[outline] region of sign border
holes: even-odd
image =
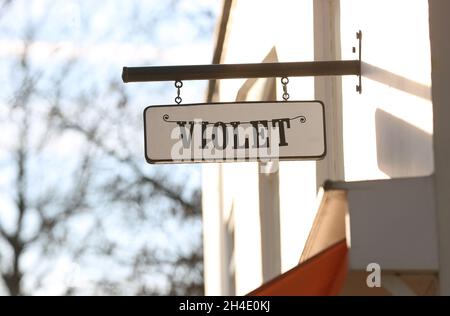
[[[310,103],[314,102],[320,104],[322,108],[323,118],[324,151],[321,155],[315,156],[299,156],[279,157],[272,161],[298,161],[313,160],[318,161],[324,159],[327,153],[327,147],[325,107],[324,103],[319,100],[291,100],[287,101],[254,101],[232,102],[220,102],[202,103],[180,104],[154,105],[146,106],[143,111],[144,137],[144,155],[147,163],[152,164],[165,163],[184,164],[188,163],[192,164],[201,163],[222,163],[245,162],[261,162],[257,160],[260,157],[254,158],[248,158],[228,160],[221,160],[189,161],[180,162],[175,160],[157,159],[150,159],[147,155],[147,136],[146,111],[151,108],[162,107],[173,107],[177,106],[181,107],[190,106],[209,105],[209,106],[233,104],[249,104],[272,103]]]

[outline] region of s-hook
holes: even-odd
[[[288,101],[288,100],[290,96],[288,92],[287,91],[287,85],[289,82],[289,81],[288,77],[282,77],[281,80],[282,85],[283,89],[283,94],[282,96],[284,101]]]
[[[182,98],[180,96],[180,90],[183,85],[182,81],[180,80],[176,80],[175,82],[175,86],[177,89],[177,95],[174,100],[175,100],[175,101],[178,105],[182,102]]]

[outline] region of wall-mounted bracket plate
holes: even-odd
[[[356,33],[356,37],[358,41],[358,57],[360,68],[358,76],[358,83],[356,86],[356,91],[360,94],[362,93],[362,89],[361,70],[361,60],[362,42],[362,31],[360,30]],[[357,48],[353,47],[353,53],[356,53],[356,49]]]

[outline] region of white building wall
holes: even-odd
[[[431,64],[428,19],[428,0],[397,1],[387,0],[341,0],[341,25],[342,59],[355,58],[350,48],[355,45],[355,32],[361,29],[363,33],[362,57],[363,61],[363,91],[361,95],[355,93],[355,79],[351,77],[343,77],[344,145],[345,175],[347,181],[428,175],[433,172],[432,140],[432,107],[430,94],[431,76]]]
[[[432,142],[432,111],[430,97],[430,62],[428,24],[428,2],[424,0],[396,1],[380,0],[340,0],[314,0],[332,4],[340,10],[340,34],[342,59],[356,59],[351,48],[357,44],[355,34],[358,29],[363,31],[363,95],[356,94],[357,76],[342,78],[343,134],[345,181],[425,175],[433,173]],[[203,195],[206,295],[245,294],[263,284],[259,211],[259,194],[273,194],[258,191],[258,163],[228,163],[223,165],[211,164],[204,166]],[[234,2],[228,27],[222,63],[261,63],[275,46],[279,62],[314,60],[313,0],[291,1],[274,1],[248,0]],[[279,189],[281,256],[281,273],[297,264],[315,214],[316,182],[316,162],[280,162],[279,167]],[[292,100],[314,100],[314,78],[290,78],[288,89]],[[224,102],[235,101],[239,91],[247,80],[220,80],[218,101]],[[256,84],[248,91],[247,100],[259,100],[263,94],[263,84]],[[281,87],[277,81],[278,96]]]
[[[235,1],[225,43],[225,53],[221,63],[261,63],[275,46],[279,61],[312,60],[314,55],[312,25],[312,1]],[[222,165],[222,196],[225,211],[233,205],[235,237],[234,242],[234,261],[236,277],[236,294],[245,294],[257,287],[263,282],[261,266],[260,222],[259,218],[258,163],[229,163]],[[279,164],[280,204],[281,273],[297,264],[314,215],[315,189],[315,162],[283,162]],[[292,100],[305,100],[314,99],[313,78],[290,78],[288,89]],[[220,101],[225,102],[235,101],[239,91],[246,80],[224,80],[220,81]],[[248,94],[247,100],[260,100],[262,85],[255,84]],[[214,211],[204,202],[204,213]],[[204,185],[208,186],[213,180],[209,178]],[[207,286],[207,294],[214,293]],[[277,81],[277,89],[281,91],[281,87]],[[205,221],[204,226],[210,226]],[[208,169],[214,168],[208,165]]]

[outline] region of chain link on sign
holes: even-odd
[[[180,96],[180,92],[181,88],[183,85],[182,81],[178,80],[176,81],[175,82],[175,86],[177,89],[177,96],[175,97],[175,101],[178,105],[179,104],[182,102],[182,98]]]
[[[282,96],[284,101],[288,101],[288,100],[290,96],[288,92],[287,91],[287,84],[289,83],[289,79],[286,77],[282,77],[281,80],[282,85],[283,89],[283,94]]]

